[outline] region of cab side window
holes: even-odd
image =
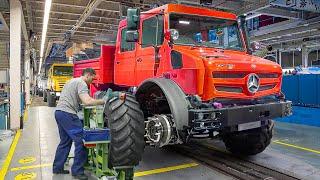
[[[127,42],[125,38],[126,36],[127,28],[125,28],[121,30],[121,39],[120,50],[121,52],[132,51],[135,49],[135,43],[133,42]]]
[[[163,17],[162,15],[158,15],[150,18],[143,21],[142,26],[142,47],[148,47],[156,45],[160,45],[163,43],[164,37],[164,30]]]

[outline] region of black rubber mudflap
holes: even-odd
[[[226,134],[222,136],[222,138],[224,142],[227,149],[231,152],[235,154],[246,155],[254,155],[260,153],[265,150],[266,147],[270,144],[273,134],[273,130],[274,124],[273,120],[268,120],[268,125],[263,127],[234,133]]]
[[[144,150],[145,143],[144,138],[145,129],[143,112],[141,110],[138,102],[136,101],[134,96],[127,94],[126,99],[122,100],[118,97],[111,98],[106,105],[105,114],[105,121],[107,125],[110,129],[111,140],[109,152],[109,167],[131,166],[139,165],[138,164],[142,157]]]

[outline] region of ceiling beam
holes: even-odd
[[[264,14],[262,15],[267,15],[272,16],[285,18],[292,19],[299,19],[300,15],[300,13],[295,11],[285,10],[287,9],[282,9],[274,7],[270,7],[256,11],[259,13]]]
[[[305,24],[301,26],[295,27],[291,29],[286,29],[275,32],[269,33],[270,34],[266,34],[259,36],[252,37],[250,38],[254,41],[264,41],[276,38],[280,38],[283,36],[290,34],[297,34],[306,32],[310,31],[319,30],[320,28],[320,24],[319,22],[315,22],[312,24]]]
[[[212,4],[204,7],[210,8],[226,10],[230,11],[234,11],[240,8],[241,8],[241,2],[238,2],[234,1],[231,3],[228,2],[228,0],[214,0],[216,1],[212,1]],[[191,0],[178,0],[178,3],[183,4],[189,5],[204,6],[200,4],[200,0],[195,0],[197,1]]]
[[[52,16],[57,18],[62,16],[67,15],[73,16],[74,17],[69,19],[78,19],[80,18],[82,14],[74,12],[69,12],[55,11],[51,11],[50,17]],[[104,15],[100,13],[95,13],[90,15],[90,17],[94,17],[100,19],[98,18],[105,19],[120,19],[119,12],[111,12],[108,16],[109,17],[104,17],[107,15]],[[36,17],[42,17],[44,12],[43,10],[35,10]]]
[[[283,30],[290,29],[296,27],[304,21],[300,20],[296,20],[290,19],[292,20],[288,20],[280,22],[273,24],[267,26],[261,27],[257,30],[251,31],[249,35],[253,37],[260,36],[272,33]]]
[[[280,39],[277,39],[265,41],[266,44],[271,44],[269,45],[275,44],[279,44],[293,41],[302,40],[306,38],[311,38],[320,37],[320,32],[318,30],[314,30],[312,31],[306,32],[294,35],[288,35]]]
[[[30,30],[34,31],[33,30],[34,27],[33,24],[34,26],[33,21],[33,14],[31,9],[30,0],[26,0],[26,7],[28,19],[29,26]]]
[[[77,31],[75,32],[90,34],[98,35],[96,34],[102,34],[107,33],[105,34],[117,32],[115,30],[111,30],[95,29],[99,31],[95,31],[87,29],[80,27],[81,28]],[[60,35],[62,35],[66,34],[64,33],[69,29],[67,28],[59,27],[61,28],[49,29],[48,28],[48,33],[63,33]],[[35,30],[40,30],[41,28],[36,27]]]
[[[82,27],[85,28],[93,28],[98,29],[96,28],[103,29],[108,29],[117,30],[118,27],[119,26],[114,24],[100,23],[84,22]],[[70,27],[70,29],[73,25],[73,22],[64,22],[62,23],[64,24],[58,23],[62,21],[50,21],[49,27],[50,26],[55,26],[60,27],[58,26]],[[38,22],[34,24],[38,27],[42,27],[42,23]]]
[[[98,23],[96,24],[103,23],[118,24],[120,21],[120,19],[118,18],[99,17],[96,17],[90,16],[85,23],[87,22],[92,23]],[[56,21],[63,22],[67,21],[69,22],[73,22],[73,24],[78,21],[78,17],[77,19],[71,19],[63,17],[58,17],[60,18],[54,17],[50,17],[50,21]],[[35,19],[39,19],[35,22],[42,22],[42,17],[35,17]],[[104,22],[100,20],[105,20],[109,22]]]
[[[65,3],[65,2],[61,3],[52,2],[52,11],[57,11],[68,12],[68,11],[73,12],[82,12],[87,8],[87,4],[86,6],[77,5],[75,4]],[[110,4],[106,4],[101,7],[96,6],[94,9],[94,11],[111,12],[119,12],[119,8],[116,2],[113,3],[115,3],[114,5],[109,3]],[[43,7],[44,1],[36,1],[34,8],[38,10],[44,10]],[[67,2],[69,1],[65,1]],[[80,14],[82,13],[78,13]]]
[[[2,22],[3,26],[3,30],[5,31],[9,31],[9,28],[6,22],[6,21],[3,16],[1,12],[0,13],[0,21]]]
[[[21,11],[22,15],[21,21],[22,19],[21,26],[22,32],[24,39],[24,40],[28,42],[29,40],[28,32],[26,26],[25,20],[24,16],[25,18],[21,3],[19,1],[19,7]]]
[[[270,7],[270,3],[269,1],[271,0],[255,0],[257,1],[244,2],[242,8],[238,8],[240,9],[236,11],[237,16],[238,15],[241,15],[250,13],[258,11],[264,9],[268,7]]]

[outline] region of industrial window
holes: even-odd
[[[125,27],[123,30],[122,28],[121,35],[121,39],[120,50],[121,52],[132,51],[135,49],[135,43],[133,42],[127,42],[125,36],[126,38],[126,34],[127,30]]]
[[[308,66],[319,66],[320,68],[320,52],[319,50],[315,50],[311,52],[310,52],[308,56]]]
[[[281,55],[281,66],[284,68],[292,68],[294,67],[293,60],[293,52],[291,51],[287,52],[282,52]]]
[[[302,52],[300,51],[294,51],[294,67],[299,66],[303,65],[302,64]]]
[[[142,28],[142,47],[147,47],[156,45],[160,45],[163,43],[164,37],[164,32],[163,27],[164,29],[163,22],[163,16],[159,15],[154,17],[153,17],[143,21]]]

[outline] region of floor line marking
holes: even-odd
[[[274,140],[276,141],[273,141],[273,143],[280,144],[286,146],[291,147],[302,150],[315,153],[318,154],[320,154],[320,151],[319,150],[315,150],[313,149],[307,148],[300,146],[295,145],[282,142],[278,140]]]
[[[5,177],[9,167],[11,163],[11,161],[15,152],[15,150],[21,135],[21,130],[19,129],[15,135],[14,139],[10,147],[9,151],[5,160],[2,168],[0,172],[0,180],[4,180]]]
[[[24,166],[12,168],[11,169],[10,171],[16,171],[23,170],[32,169],[44,167],[48,167],[52,166],[52,163],[49,163],[45,164],[41,164],[28,166]]]
[[[134,173],[134,177],[138,177],[145,176],[149,175],[162,173],[172,171],[188,168],[194,167],[200,165],[196,163],[188,163],[190,164],[185,164],[174,166],[167,167],[163,168],[156,169],[144,171],[142,171]]]
[[[162,168],[150,170],[137,172],[133,175],[136,177],[139,177],[144,176],[161,173],[172,171],[189,168],[194,167],[200,165],[196,163],[188,163],[190,164],[185,164],[174,166],[173,166]],[[49,164],[41,164],[29,166],[24,166],[12,168],[11,171],[16,171],[32,169],[44,167],[48,167],[52,166],[52,163],[47,163]]]
[[[27,105],[24,111],[24,114],[23,119],[25,123],[28,119],[28,112],[30,105]],[[32,100],[31,99],[31,101],[32,101]]]
[[[6,175],[8,170],[11,163],[11,161],[15,152],[16,147],[19,141],[21,134],[21,129],[18,129],[16,133],[12,143],[10,147],[9,151],[3,164],[3,165],[0,170],[0,180],[4,180],[4,179]],[[23,116],[23,121],[25,121],[28,116],[28,114],[26,115],[27,111],[28,112],[29,107],[28,105],[25,109]]]

